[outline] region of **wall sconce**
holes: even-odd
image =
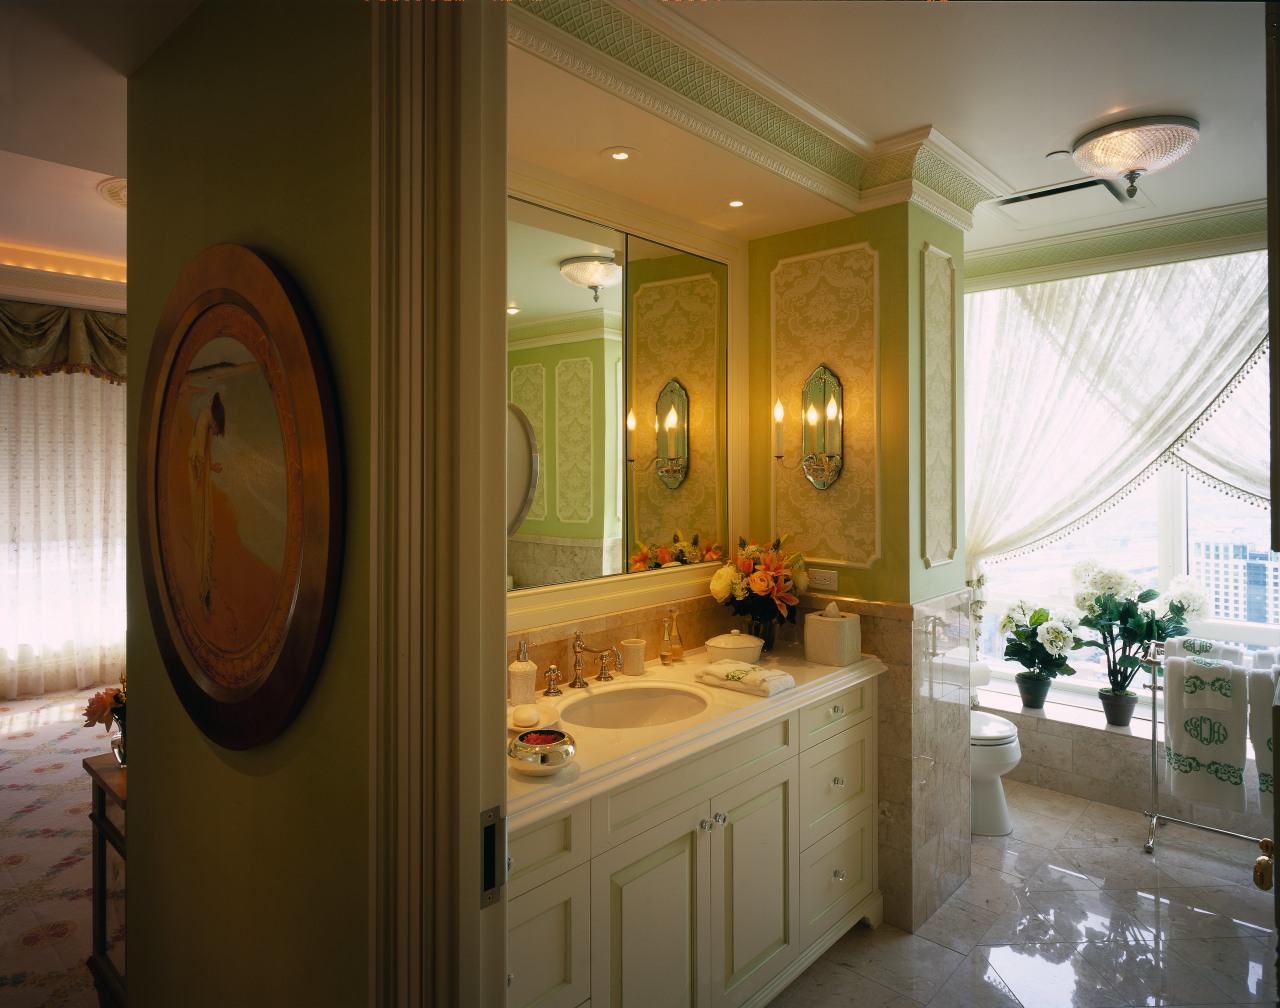
[[[841,472],[843,448],[843,391],[839,378],[824,365],[817,368],[806,381],[801,396],[802,428],[802,457],[799,463],[806,478],[817,489],[828,489],[836,480]],[[780,465],[784,466],[783,429],[784,411],[780,399],[774,405],[774,456]]]
[[[655,435],[657,447],[656,457],[643,467],[631,466],[634,472],[643,472],[655,465],[659,480],[670,489],[678,488],[687,476],[689,459],[688,444],[689,420],[689,400],[687,391],[677,380],[671,379],[660,392],[655,405]],[[636,462],[634,445],[636,424],[634,411],[629,410],[626,418],[627,430],[626,445],[628,463]]]

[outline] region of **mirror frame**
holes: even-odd
[[[748,387],[747,245],[697,227],[639,203],[630,203],[572,180],[512,169],[508,173],[508,195],[723,263],[728,275],[727,320],[727,381],[730,389]],[[676,602],[707,595],[714,564],[698,564],[604,577],[584,581],[514,590],[507,593],[507,633],[519,632],[550,624],[590,618],[625,609]],[[744,534],[748,517],[748,447],[749,397],[729,396],[726,438],[727,470],[726,498],[729,537]]]

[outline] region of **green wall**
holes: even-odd
[[[749,244],[750,383],[753,390],[771,387],[771,274],[781,259],[866,242],[878,255],[880,489],[881,557],[867,569],[838,568],[839,594],[881,601],[917,602],[964,586],[963,542],[954,562],[926,570],[921,556],[920,393],[921,250],[926,241],[949,253],[956,262],[956,312],[959,332],[963,258],[963,232],[913,205],[896,204],[848,219],[758,239]],[[750,413],[750,528],[757,537],[769,530],[773,472],[771,416],[761,395]],[[959,507],[963,502],[963,444],[957,450]],[[962,356],[962,340],[957,335],[956,359]],[[823,507],[820,492],[815,498],[815,509]],[[963,512],[957,520],[962,536]]]
[[[130,789],[128,815],[128,989],[133,1006],[346,1006],[366,1003],[369,881],[369,590],[368,575],[370,440],[370,14],[360,2],[255,3],[206,0],[129,82],[130,274],[130,417],[129,585]],[[314,690],[295,722],[272,743],[244,752],[227,751],[206,740],[187,717],[161,664],[142,587],[135,489],[142,382],[160,309],[181,268],[205,247],[218,242],[237,242],[269,254],[293,277],[311,308],[333,372],[345,457],[347,519],[342,584],[328,651]]]

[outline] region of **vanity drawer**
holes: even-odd
[[[814,845],[800,854],[801,946],[806,947],[822,936],[875,889],[876,837],[876,810],[873,806],[865,809],[853,819],[836,829]]]
[[[800,758],[800,848],[806,848],[875,801],[876,757],[872,719],[868,719],[804,751]]]
[[[876,709],[876,678],[870,678],[800,712],[800,735],[802,748],[806,749],[835,735],[858,722],[874,716]]]
[[[793,715],[753,731],[700,757],[652,774],[592,801],[592,851],[598,854],[709,799],[713,795],[748,779],[796,754],[797,718]]]
[[[508,839],[508,861],[507,898],[512,899],[587,861],[590,855],[590,806],[586,802],[512,833]]]

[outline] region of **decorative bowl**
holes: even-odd
[[[508,747],[508,760],[514,769],[527,775],[544,776],[556,773],[568,766],[575,759],[575,744],[571,735],[557,729],[535,728],[522,731],[511,740]]]
[[[764,642],[761,638],[748,634],[744,634],[735,629],[728,634],[724,634],[708,639],[705,645],[709,662],[727,659],[754,662],[759,659]]]

